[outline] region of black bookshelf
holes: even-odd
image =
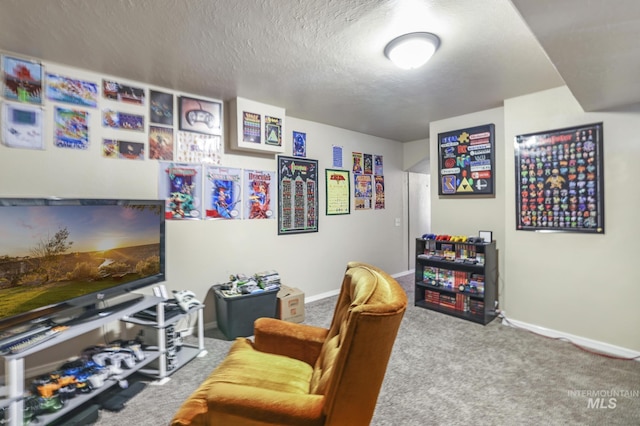
[[[445,241],[416,238],[415,283],[415,306],[431,310],[481,324],[486,325],[496,317],[497,285],[498,272],[497,267],[497,254],[495,241],[484,243],[453,241]]]

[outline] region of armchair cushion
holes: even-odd
[[[172,424],[176,425],[243,424],[241,425],[293,424],[306,425],[321,424],[323,396],[309,395],[308,391],[313,369],[308,363],[284,356],[256,351],[249,339],[238,338],[232,346],[228,355],[190,397],[175,415]],[[210,414],[215,412],[215,421],[211,421]]]
[[[290,357],[256,351],[248,339],[238,338],[232,346],[228,355],[218,367],[216,373],[211,375],[208,380],[211,384],[218,383],[226,383],[260,388],[264,390],[270,390],[295,394],[307,394],[309,389],[309,382],[312,375],[312,367],[306,363]]]

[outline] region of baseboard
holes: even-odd
[[[316,295],[305,298],[305,304],[308,303],[318,301],[330,297],[338,295],[340,292],[340,288],[333,290]],[[391,275],[394,279],[395,278],[415,273],[414,270],[410,270],[402,272]]]
[[[594,340],[555,330],[512,319],[503,315],[506,320],[501,322],[505,325],[520,328],[548,337],[561,339],[570,341],[576,345],[593,351],[624,358],[636,358],[636,361],[640,361],[640,352],[599,341]]]
[[[415,270],[413,269],[393,274],[391,274],[392,278],[397,278],[415,273]]]
[[[336,289],[328,292],[320,293],[320,294],[308,297],[305,298],[305,304],[312,302],[313,302],[324,299],[330,297],[338,295],[340,291],[340,289]]]

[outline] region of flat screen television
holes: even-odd
[[[165,279],[165,225],[164,200],[84,199],[0,198],[0,330],[46,320],[69,310],[108,305],[109,299],[126,294]]]

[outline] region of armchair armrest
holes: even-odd
[[[264,352],[283,355],[303,361],[307,363],[313,367],[323,345],[329,330],[325,328],[303,324],[293,323],[271,318],[258,318],[254,324],[254,345],[255,349]]]

